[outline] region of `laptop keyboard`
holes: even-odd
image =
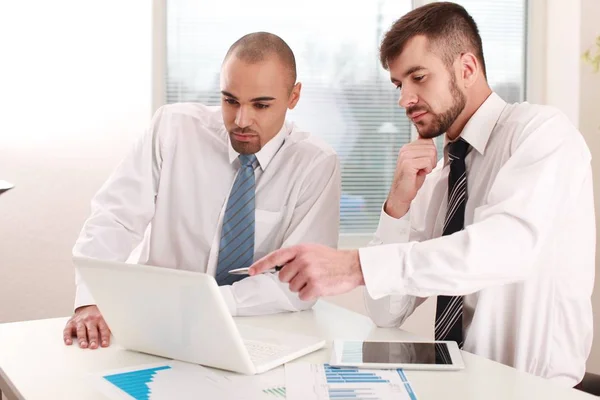
[[[249,340],[243,340],[252,361],[260,361],[271,358],[276,358],[281,355],[285,353],[289,350],[289,346],[283,346],[259,341]]]

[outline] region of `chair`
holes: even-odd
[[[596,396],[600,396],[600,375],[591,373],[585,373],[584,377],[581,382],[576,388],[582,391]]]

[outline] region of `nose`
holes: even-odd
[[[406,109],[407,108],[414,105],[418,103],[418,98],[414,92],[407,90],[406,91],[403,87],[400,97],[398,101],[399,106]]]
[[[251,112],[248,108],[242,106],[237,109],[235,124],[241,128],[249,127],[251,124],[252,119]]]

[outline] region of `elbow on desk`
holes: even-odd
[[[376,300],[371,298],[365,290],[365,307],[367,314],[375,325],[382,328],[397,328],[401,326],[411,314],[414,310],[419,305],[425,300],[424,298],[406,297],[405,300],[399,303],[395,302],[393,298],[388,296]]]
[[[395,328],[400,327],[403,322],[404,322],[405,318],[401,317],[396,317],[392,315],[382,316],[384,315],[377,315],[369,313],[369,317],[376,326],[380,328]]]
[[[307,301],[301,301],[299,297],[295,296],[292,300],[291,298],[290,301],[292,308],[293,309],[289,311],[303,311],[312,309],[315,304],[316,304],[317,300]]]

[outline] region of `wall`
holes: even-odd
[[[582,63],[580,66],[579,123],[580,130],[585,137],[593,158],[592,163],[594,178],[594,187],[596,207],[596,221],[597,229],[600,230],[600,72],[593,74],[590,66]],[[600,2],[596,0],[582,0],[582,7],[580,53],[581,54],[593,45],[596,37],[600,35]],[[597,244],[595,291],[593,296],[595,339],[591,355],[588,360],[588,370],[600,374],[600,257],[598,256],[600,249]],[[600,238],[600,231],[597,231],[597,238]]]
[[[31,1],[0,2],[0,89],[0,178],[15,183],[15,189],[0,196],[0,322],[62,316],[71,314],[74,293],[73,268],[70,261],[71,249],[89,209],[89,200],[127,149],[135,136],[140,134],[150,117],[151,103],[151,4],[143,0],[128,1],[110,0],[92,3],[73,0]]]
[[[562,110],[576,126],[579,122],[579,103],[580,33],[581,19],[590,16],[581,12],[581,1],[547,0],[546,5],[547,9],[546,38],[546,92],[545,104],[553,105]]]

